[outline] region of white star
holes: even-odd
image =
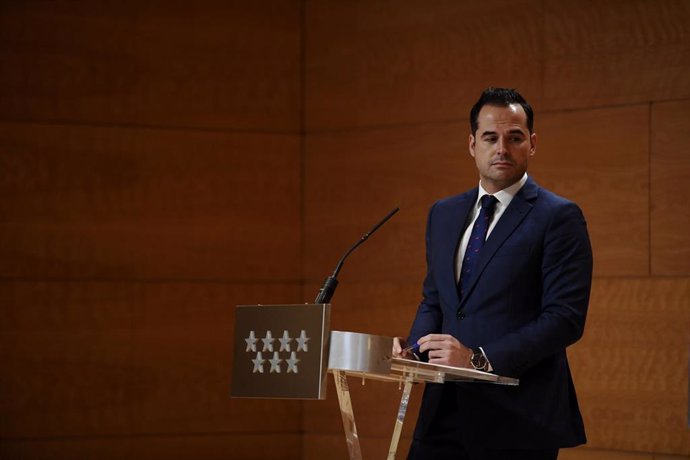
[[[264,343],[262,351],[268,351],[273,352],[273,343],[275,340],[272,336],[272,331],[268,330],[265,337],[261,339]]]
[[[302,351],[308,352],[308,347],[307,342],[311,339],[306,337],[306,332],[305,330],[301,330],[300,337],[295,339],[298,343],[297,352]]]
[[[256,352],[256,343],[258,339],[256,339],[255,335],[255,331],[251,330],[249,334],[248,338],[243,339],[247,342],[246,352],[253,351],[251,352]]]
[[[280,343],[280,350],[278,351],[285,351],[290,352],[291,348],[290,343],[292,340],[289,336],[287,330],[284,330],[283,337],[278,339]]]
[[[263,364],[266,360],[262,358],[262,353],[258,352],[255,359],[251,359],[254,364],[253,373],[264,373],[264,371]]]
[[[273,358],[269,360],[270,364],[271,364],[270,373],[280,373],[281,371],[280,364],[283,360],[279,358],[279,356],[278,352],[274,352]]]
[[[296,358],[296,352],[292,351],[290,358],[286,360],[288,366],[287,369],[287,373],[293,372],[294,373],[298,373],[298,371],[297,364],[300,360]]]

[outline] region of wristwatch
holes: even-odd
[[[488,370],[488,361],[486,357],[480,348],[472,348],[472,354],[470,359],[470,363],[474,369],[484,371]]]

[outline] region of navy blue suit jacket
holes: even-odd
[[[412,343],[428,333],[449,333],[470,348],[482,346],[496,374],[520,378],[520,386],[514,387],[473,383],[457,383],[458,422],[468,440],[497,448],[548,448],[573,446],[587,442],[567,360],[565,348],[582,337],[589,299],[592,273],[592,252],[585,221],[578,205],[541,188],[530,177],[508,206],[485,243],[466,295],[460,300],[455,278],[455,264],[457,249],[472,207],[477,202],[478,188],[437,202],[430,211],[426,235],[427,272],[423,287],[423,296],[408,340]],[[428,430],[441,398],[442,385],[427,384],[415,436],[422,436]]]

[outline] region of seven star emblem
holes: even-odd
[[[281,364],[284,360],[287,365],[287,373],[299,373],[297,364],[302,360],[297,358],[297,353],[301,351],[308,352],[308,342],[310,339],[307,335],[306,330],[301,330],[300,336],[293,339],[290,337],[288,330],[284,330],[282,337],[277,339],[280,343],[280,348],[278,352],[274,350],[273,344],[276,340],[272,335],[272,330],[267,330],[264,338],[257,339],[255,331],[251,330],[245,339],[246,345],[246,352],[252,352],[256,353],[256,357],[252,359],[253,367],[252,373],[264,373],[264,364],[268,361],[270,365],[269,373],[281,373]],[[262,353],[267,351],[273,353],[272,359],[264,359]],[[280,358],[280,352],[289,352],[291,357],[284,359]],[[257,343],[260,339],[263,343],[263,349],[257,352]],[[291,343],[294,339],[297,343],[296,351],[291,349]]]

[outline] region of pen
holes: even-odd
[[[420,345],[417,343],[415,344],[407,347],[402,350],[402,353],[410,353],[410,352],[414,354],[415,352],[419,350]]]
[[[411,353],[414,357],[415,359],[419,361],[421,360],[418,354],[417,355],[418,350],[419,352],[420,344],[416,343],[416,344],[407,347],[403,349],[401,354]]]

